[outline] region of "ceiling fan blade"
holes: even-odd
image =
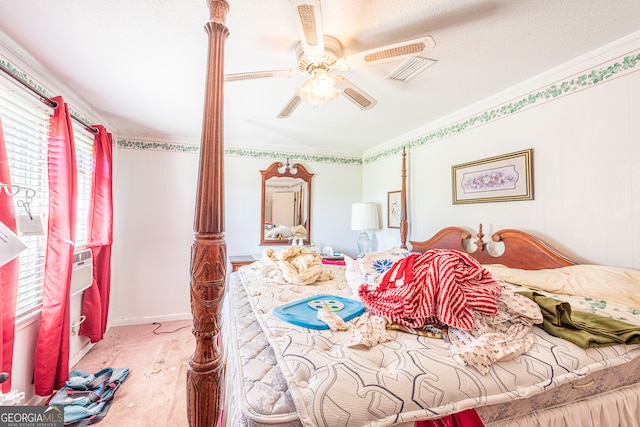
[[[291,77],[299,74],[301,70],[295,69],[288,69],[286,70],[273,70],[265,71],[249,72],[241,73],[225,74],[224,81],[233,81],[255,79],[265,78],[280,77]]]
[[[364,111],[374,107],[376,105],[377,101],[361,89],[351,82],[342,76],[336,76],[336,87],[341,89],[342,94]]]
[[[301,45],[305,55],[313,59],[317,58],[322,59],[324,52],[324,37],[322,23],[320,0],[289,0],[293,11],[294,18],[300,37]]]
[[[380,63],[417,55],[422,53],[435,47],[435,40],[430,36],[423,37],[389,45],[376,48],[346,56],[339,60],[336,68],[346,70],[354,68],[359,66],[376,63]]]
[[[288,118],[301,102],[302,100],[300,96],[296,94],[292,97],[281,111],[277,117],[278,118]]]

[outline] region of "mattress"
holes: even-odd
[[[448,344],[444,341],[395,332],[398,339],[366,350],[346,349],[344,345],[350,333],[326,331],[312,331],[284,322],[271,314],[274,307],[317,293],[351,296],[341,267],[333,267],[336,279],[313,286],[264,285],[252,269],[245,266],[231,276],[223,310],[223,344],[226,356],[227,378],[225,413],[229,425],[249,426],[352,425],[387,426],[420,419],[433,419],[474,406],[487,424],[516,418],[520,414],[538,411],[567,402],[583,399],[640,382],[640,346],[619,346],[585,350],[533,328],[538,342],[527,354],[513,360],[496,364],[488,375],[482,376],[472,368],[459,365],[448,356]],[[342,399],[346,395],[359,395],[359,404],[351,407]]]
[[[239,275],[234,273],[230,277],[221,313],[222,329],[222,344],[225,357],[225,379],[223,413],[224,425],[238,427],[259,427],[270,426],[297,427],[301,426],[296,410],[285,380],[278,366],[275,355],[253,311]]]

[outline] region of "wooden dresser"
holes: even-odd
[[[229,260],[231,264],[232,270],[232,272],[236,272],[235,271],[242,266],[250,264],[254,262],[255,260],[253,256],[249,255],[240,255],[236,256],[229,256]]]

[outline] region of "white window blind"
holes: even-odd
[[[88,241],[88,222],[93,172],[93,153],[94,135],[78,124],[74,123],[74,138],[76,153],[77,175],[77,196],[76,235],[75,247],[77,251],[87,245]]]
[[[46,243],[46,233],[48,209],[47,153],[49,120],[52,110],[34,97],[26,96],[0,79],[0,113],[9,163],[12,184],[35,190],[35,195],[29,206],[33,217],[42,219],[45,235],[19,235],[28,248],[19,255],[19,278],[16,308],[16,318],[28,315],[41,307],[42,300]],[[78,195],[77,204],[76,239],[75,244],[76,250],[84,247],[88,241],[88,227],[89,205],[93,173],[93,163],[92,156],[94,136],[81,125],[73,122],[74,139],[76,150]],[[23,199],[19,195],[13,198],[16,215],[26,214],[25,209],[17,204]]]
[[[36,99],[23,97],[17,91],[0,84],[0,112],[12,184],[35,190],[35,195],[28,207],[33,217],[41,218],[46,232],[48,205],[47,159],[47,143],[49,119],[52,110]],[[42,300],[46,239],[46,235],[25,235],[19,237],[28,248],[19,255],[19,281],[17,293],[16,316],[19,317],[30,313],[41,306]],[[16,215],[26,214],[25,209],[17,204],[22,200],[23,190],[13,198]]]

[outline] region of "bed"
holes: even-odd
[[[224,425],[243,426],[349,426],[353,425],[384,426],[391,425],[414,426],[416,421],[438,419],[473,408],[486,426],[541,426],[566,425],[633,426],[640,415],[640,345],[629,344],[583,349],[561,338],[554,337],[537,327],[532,330],[537,342],[528,352],[511,360],[496,362],[485,376],[471,366],[461,366],[450,357],[450,345],[442,340],[393,331],[393,340],[368,349],[351,349],[345,346],[351,333],[304,329],[273,316],[273,309],[290,301],[318,293],[353,297],[343,266],[328,266],[335,274],[335,279],[305,287],[283,284],[264,283],[256,273],[259,263],[241,268],[230,276],[229,287],[223,308],[223,337],[227,375]],[[489,255],[481,231],[475,242],[478,248],[472,255],[484,263],[510,265],[520,269],[554,269],[576,265],[572,261],[530,234],[516,230],[503,230],[494,234],[492,239],[504,245],[504,253],[496,257]],[[470,238],[470,233],[459,227],[448,227],[425,242],[410,241],[411,249],[418,252],[444,248],[467,252],[462,243]],[[620,316],[640,326],[640,313],[614,304]],[[579,306],[584,299],[569,299],[574,307]],[[341,396],[359,396],[344,401]]]
[[[224,175],[223,106],[224,42],[229,33],[224,23],[229,4],[223,0],[207,0],[211,18],[205,26],[209,39],[209,49],[202,138],[194,220],[194,240],[191,250],[191,274],[190,291],[195,349],[188,366],[186,383],[188,422],[191,427],[222,425],[236,426],[363,425],[427,426],[431,419],[450,426],[457,414],[476,413],[488,427],[562,425],[635,426],[640,418],[640,344],[621,344],[585,350],[534,326],[535,345],[522,355],[494,363],[485,376],[451,358],[449,343],[441,339],[392,330],[393,339],[362,351],[345,346],[346,334],[329,330],[309,330],[272,316],[275,307],[313,291],[345,296],[355,296],[347,279],[346,266],[327,266],[335,277],[319,286],[268,286],[256,276],[255,265],[242,267],[229,276],[224,231]],[[521,270],[558,269],[577,264],[529,233],[505,229],[492,235],[492,242],[504,244],[504,254],[492,258],[480,228],[472,255],[483,265],[498,263]],[[424,241],[410,241],[411,250],[425,254],[436,248],[464,252],[470,232],[450,226]],[[407,234],[405,172],[403,167],[400,249],[405,249]],[[637,323],[638,311],[626,311],[628,321]]]

